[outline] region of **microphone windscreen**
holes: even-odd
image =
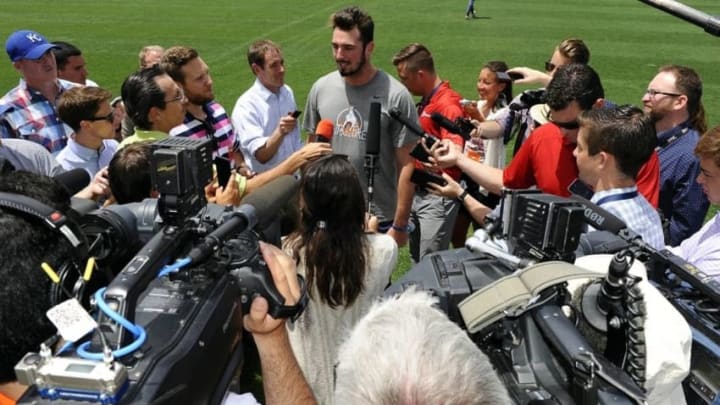
[[[366,142],[366,154],[373,155],[378,155],[380,147],[381,117],[381,104],[377,102],[371,102],[370,107],[368,121],[367,137]]]
[[[76,168],[57,175],[53,177],[56,180],[68,191],[71,196],[82,190],[84,188],[89,185],[91,179],[89,173],[83,169]]]
[[[296,193],[299,187],[299,182],[291,175],[282,175],[260,187],[241,200],[241,206],[245,204],[250,205],[254,208],[258,222],[264,222],[271,218],[274,218],[285,205]]]
[[[623,230],[627,228],[627,225],[615,215],[586,199],[576,195],[571,195],[571,199],[578,201],[584,205],[584,216],[587,223],[599,230],[607,231],[617,235]]]
[[[326,119],[322,119],[317,125],[315,133],[319,142],[324,142],[329,143],[332,139],[334,132],[335,127],[334,123],[330,120]]]
[[[431,115],[431,119],[437,124],[448,131],[455,134],[462,135],[462,130],[453,122],[441,114],[437,112],[433,112]]]

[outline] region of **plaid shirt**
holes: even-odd
[[[656,249],[660,250],[664,248],[664,238],[661,221],[657,212],[643,196],[637,192],[637,186],[623,188],[618,188],[596,192],[592,197],[591,201],[613,214],[626,224],[628,228],[641,236],[644,242]]]
[[[211,101],[202,106],[207,116],[206,120],[204,121],[198,119],[188,112],[185,116],[183,124],[173,128],[170,132],[171,136],[189,137],[195,139],[207,138],[213,140],[213,155],[232,158],[231,154],[235,140],[235,133],[232,124],[223,107],[215,101]]]
[[[57,154],[66,145],[67,139],[73,132],[71,128],[62,122],[57,115],[55,105],[48,100],[39,92],[28,87],[25,81],[21,79],[19,85],[10,91],[0,99],[0,137],[7,138],[23,138],[41,144],[53,154]],[[57,84],[59,91],[58,96],[67,89],[77,86],[66,81],[58,79]]]

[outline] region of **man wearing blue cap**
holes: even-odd
[[[73,131],[58,118],[56,110],[56,100],[63,91],[74,86],[72,83],[58,79],[56,61],[51,49],[56,47],[37,32],[26,30],[19,30],[10,35],[6,42],[6,50],[14,67],[22,76],[19,85],[10,91],[0,99],[0,138],[21,138],[37,142],[54,154],[58,153],[65,146],[67,139]]]

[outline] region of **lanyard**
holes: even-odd
[[[655,149],[657,153],[662,149],[668,146],[683,136],[688,132],[690,128],[689,123],[685,123],[680,126],[677,130],[673,130],[674,134],[664,140],[658,140],[658,143]]]
[[[606,203],[635,198],[638,194],[638,190],[633,190],[635,191],[630,191],[619,194],[616,194],[603,197],[596,202],[597,206],[601,206]]]
[[[428,105],[431,99],[438,90],[444,83],[445,82],[442,82],[436,86],[427,97],[423,97],[416,107],[417,107],[418,116],[420,116],[425,107]]]

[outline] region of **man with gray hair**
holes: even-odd
[[[436,308],[437,299],[427,293],[410,289],[401,295],[375,304],[364,318],[360,320],[345,343],[340,347],[336,372],[335,404],[430,404],[451,403],[474,404],[506,404],[510,402],[507,392],[494,370],[488,358],[471,340],[468,335]]]

